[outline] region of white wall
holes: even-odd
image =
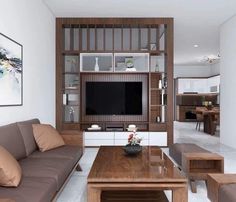
[[[221,67],[220,73],[221,71],[221,98],[220,96],[221,102],[221,133],[220,137],[222,143],[236,148],[236,126],[235,121],[236,107],[236,93],[235,89],[236,85],[236,81],[235,77],[236,73],[236,55],[235,57],[236,49],[236,16],[225,22],[221,27],[220,35],[220,39]]]
[[[0,16],[0,32],[15,40],[23,45],[23,106],[13,107],[0,107],[0,125],[22,120],[38,117],[43,122],[54,124],[55,122],[55,45],[55,19],[46,6],[42,2],[41,0],[0,0],[1,9]]]
[[[209,65],[195,66],[188,66],[174,65],[174,78],[181,77],[208,77],[212,75],[211,72],[211,67]]]

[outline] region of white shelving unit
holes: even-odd
[[[149,53],[114,53],[114,71],[117,72],[126,72],[130,71],[139,72],[149,72]],[[127,64],[130,60],[133,64],[133,68],[127,68]]]
[[[96,62],[96,59],[97,57],[99,69],[98,72],[113,72],[113,54],[111,53],[81,53],[80,56],[80,71],[83,72],[96,72],[95,66]]]

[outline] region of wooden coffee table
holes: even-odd
[[[89,202],[101,202],[101,198],[102,192],[106,192],[129,191],[133,193],[135,190],[138,194],[143,191],[155,191],[172,190],[172,202],[187,202],[188,200],[187,180],[174,165],[172,161],[164,154],[160,148],[156,147],[143,147],[142,152],[135,157],[126,156],[122,147],[108,146],[101,146],[88,177],[88,182],[87,186],[88,190],[87,197]],[[162,201],[165,201],[164,196]]]

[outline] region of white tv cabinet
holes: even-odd
[[[115,145],[118,146],[123,146],[127,144],[128,142],[128,135],[132,133],[126,131],[122,132],[116,132],[92,131],[84,131],[84,146],[87,147],[95,147],[104,145],[109,146]],[[160,146],[167,146],[167,132],[140,132],[142,131],[136,133],[142,138],[142,140],[141,145]]]

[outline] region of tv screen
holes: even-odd
[[[142,115],[142,82],[86,82],[86,115]]]

